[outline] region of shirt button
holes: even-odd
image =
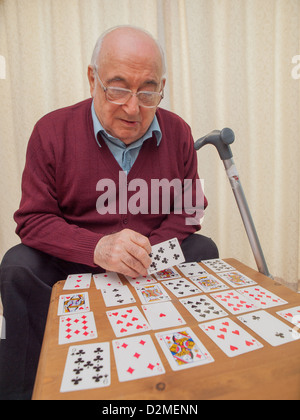
[[[126,218],[123,219],[123,224],[127,224],[128,223],[128,219]]]

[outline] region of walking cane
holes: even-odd
[[[239,175],[233,160],[233,155],[230,146],[234,141],[235,138],[234,133],[230,128],[225,128],[220,131],[216,130],[197,140],[194,145],[195,150],[198,150],[207,144],[211,144],[215,146],[223,163],[235,197],[244,225],[259,272],[271,278],[273,278],[268,269],[256,230],[239,177]]]

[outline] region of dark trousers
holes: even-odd
[[[0,400],[7,399],[31,399],[46,321],[52,286],[59,280],[64,280],[70,274],[89,272],[96,274],[104,270],[62,260],[26,246],[20,244],[8,250],[3,259],[0,269],[0,288],[3,307],[3,329],[0,344]],[[182,244],[182,249],[187,262],[197,261],[218,257],[218,249],[212,240],[202,235],[194,234],[187,238]]]

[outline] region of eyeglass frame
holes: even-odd
[[[107,98],[107,93],[108,89],[114,89],[120,91],[122,91],[131,95],[132,98],[132,96],[136,96],[139,100],[139,106],[150,109],[158,106],[163,98],[164,98],[164,95],[163,86],[160,92],[141,91],[137,92],[133,92],[132,90],[124,88],[105,86],[100,77],[97,70],[98,70],[96,65],[94,65],[94,74],[95,72],[98,80],[99,80],[101,88],[102,88],[105,94],[105,97],[108,102],[121,106],[127,103],[130,98],[128,98],[125,102],[121,103],[119,103],[112,101]],[[138,96],[140,94],[153,94],[158,95],[160,96],[158,104],[149,106],[142,104]]]

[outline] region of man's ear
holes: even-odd
[[[90,88],[90,93],[93,98],[94,96],[96,82],[95,81],[94,69],[92,65],[89,65],[88,67],[87,74],[89,82]]]

